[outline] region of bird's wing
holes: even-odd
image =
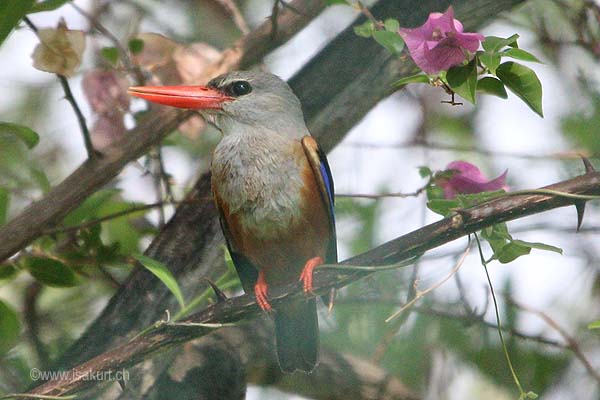
[[[226,244],[240,280],[245,293],[253,293],[253,289],[258,277],[258,269],[242,254],[235,248],[231,232],[229,228],[228,223],[223,210],[223,205],[220,198],[215,194],[215,201],[219,214],[219,219],[222,231],[225,238]]]
[[[337,250],[334,205],[334,184],[331,172],[327,160],[326,156],[316,141],[312,136],[304,136],[301,141],[305,154],[308,160],[319,188],[321,198],[328,212],[330,231],[329,243],[326,258],[327,263],[337,263]]]

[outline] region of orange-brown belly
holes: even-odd
[[[270,227],[252,225],[247,223],[248,218],[247,211],[243,209],[231,214],[225,205],[221,203],[234,243],[234,247],[257,267],[265,273],[267,284],[278,285],[298,280],[305,263],[311,258],[319,256],[325,259],[330,237],[330,227],[326,208],[320,196],[316,182],[311,169],[307,167],[302,174],[304,184],[300,194],[299,209],[289,210],[289,223],[284,225],[274,224]],[[265,236],[265,231],[270,232]]]

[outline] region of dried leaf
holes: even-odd
[[[132,60],[144,68],[149,70],[158,80],[150,83],[169,85],[181,83],[180,77],[175,64],[172,58],[172,54],[179,45],[178,43],[159,34],[153,33],[141,33],[134,38],[140,40],[144,43],[143,49],[139,52],[131,55]]]
[[[184,46],[178,46],[173,52],[172,57],[183,83],[198,83],[198,79],[202,74],[206,67],[220,59],[221,54],[217,49],[205,43],[199,42]]]
[[[41,29],[37,32],[41,42],[36,47],[32,55],[33,61],[33,66],[37,69],[48,72],[59,74],[68,77],[72,76],[80,65],[85,47],[85,36],[83,31],[67,29],[66,24],[62,20],[56,29]]]

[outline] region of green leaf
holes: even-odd
[[[35,167],[31,167],[29,172],[34,183],[41,189],[44,194],[50,191],[51,185],[45,172],[41,169]]]
[[[475,59],[466,65],[453,67],[448,70],[446,77],[448,83],[452,90],[468,101],[475,105],[476,101],[475,94],[477,86],[477,72]]]
[[[514,241],[507,244],[503,246],[499,252],[495,254],[494,258],[498,259],[499,262],[505,264],[511,262],[520,256],[529,254],[531,250],[531,247],[519,244]]]
[[[440,199],[444,199],[444,192],[442,188],[434,184],[431,184],[426,187],[426,193],[428,200]]]
[[[492,95],[505,99],[508,97],[506,90],[503,83],[499,80],[495,78],[491,77],[484,77],[478,81],[477,86],[477,90]]]
[[[51,11],[56,9],[60,7],[71,0],[46,0],[35,4],[33,6],[29,12],[29,14],[47,11]]]
[[[535,249],[549,251],[557,253],[562,255],[563,254],[563,250],[561,248],[543,243],[537,242],[529,242],[521,240],[514,240],[513,243],[515,243],[529,247]]]
[[[524,61],[542,63],[539,59],[532,54],[524,50],[517,48],[510,48],[500,53],[499,54],[503,57],[508,57]]]
[[[7,219],[9,203],[9,196],[10,192],[6,188],[2,187],[0,187],[0,226],[6,223]]]
[[[512,238],[508,231],[507,225],[504,223],[499,223],[481,230],[481,234],[482,238],[486,240],[489,244],[497,259],[497,256]]]
[[[20,336],[20,324],[16,312],[4,302],[0,300],[0,356],[1,356],[10,350],[17,343]]]
[[[389,31],[377,30],[372,33],[374,39],[381,45],[389,51],[394,54],[399,54],[403,50],[404,46],[404,42],[402,38],[398,33]]]
[[[527,104],[534,111],[543,118],[542,99],[542,85],[534,71],[529,68],[517,63],[509,61],[501,64],[497,70],[497,76],[507,87]]]
[[[590,329],[600,329],[600,320],[596,321],[595,321],[589,324],[588,324],[587,328]]]
[[[65,226],[74,226],[79,224],[85,220],[88,219],[97,217],[98,212],[104,203],[108,201],[120,191],[119,189],[103,189],[95,193],[84,201],[81,205],[66,216],[63,222]]]
[[[514,34],[508,38],[502,38],[494,36],[490,36],[486,37],[482,44],[483,48],[488,52],[496,52],[507,46],[515,45],[519,36],[518,34]]]
[[[433,172],[429,167],[425,166],[419,166],[418,169],[419,174],[421,177],[422,178],[427,178],[432,176],[433,174]]]
[[[7,122],[0,122],[0,131],[6,133],[14,135],[23,141],[27,146],[30,149],[34,147],[38,144],[39,140],[39,136],[36,132],[29,128],[18,124]]]
[[[113,65],[116,65],[119,58],[119,54],[118,50],[114,47],[103,47],[101,50],[101,54],[103,58],[104,58]]]
[[[2,44],[12,30],[27,13],[29,11],[35,0],[2,0],[0,3],[0,45]]]
[[[499,53],[483,52],[479,51],[477,54],[479,61],[493,74],[495,74],[496,70],[499,65],[501,61],[501,57]]]
[[[452,213],[452,209],[458,208],[459,205],[457,200],[453,199],[432,199],[427,203],[427,207],[434,212],[441,215],[445,217]]]
[[[138,38],[134,38],[130,40],[129,39],[128,46],[129,49],[132,54],[137,54],[141,52],[143,50],[144,46],[144,41]]]
[[[429,84],[430,80],[428,76],[424,74],[417,74],[415,75],[409,76],[401,79],[393,83],[392,86],[396,88],[399,88],[411,83],[424,83]]]
[[[389,18],[384,21],[384,26],[386,30],[387,31],[397,33],[400,27],[400,26],[399,22],[395,19],[391,18]]]
[[[29,258],[25,262],[25,266],[33,277],[42,283],[54,287],[69,287],[76,286],[78,283],[74,273],[70,268],[60,261],[55,259],[44,257],[36,257],[38,256]]]
[[[326,6],[341,5],[350,5],[347,0],[325,0],[325,4]]]
[[[363,24],[355,26],[354,27],[353,29],[356,35],[367,38],[371,37],[375,31],[375,26],[373,22],[369,20],[368,20],[363,23]]]
[[[6,279],[10,278],[15,275],[18,271],[12,264],[6,263],[2,263],[4,264],[0,264],[0,280]]]
[[[140,254],[133,257],[140,262],[143,266],[151,272],[159,279],[164,283],[166,287],[170,290],[177,300],[181,308],[185,307],[183,296],[179,286],[177,282],[169,270],[165,265],[158,261],[146,256]]]

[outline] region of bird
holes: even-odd
[[[274,74],[261,71],[233,71],[214,78],[205,86],[138,86],[129,88],[130,95],[160,104],[198,111],[211,120],[223,135],[214,150],[211,163],[211,187],[227,246],[245,292],[253,292],[261,310],[274,315],[276,351],[281,370],[285,373],[300,371],[311,373],[318,363],[319,334],[315,296],[280,304],[274,310],[268,299],[269,288],[301,280],[304,292],[312,293],[313,269],[324,263],[337,263],[337,257],[333,177],[325,154],[306,126],[300,101],[286,82]]]

